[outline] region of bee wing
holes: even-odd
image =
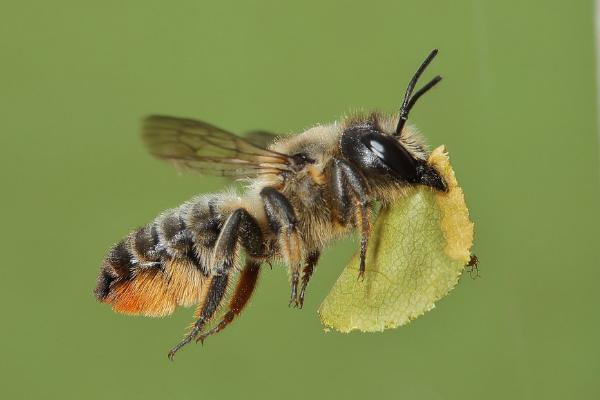
[[[255,130],[246,133],[244,137],[247,141],[264,148],[268,148],[272,144],[278,139],[279,135],[268,131],[262,130]]]
[[[270,150],[254,141],[246,140],[222,129],[201,121],[190,119],[154,115],[144,119],[142,137],[152,155],[159,159],[167,161],[180,168],[210,174],[240,178],[253,177],[262,174],[276,174],[289,170],[290,156]],[[264,136],[264,132],[259,135]]]

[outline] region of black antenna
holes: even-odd
[[[420,89],[413,96],[412,93],[421,75],[437,54],[438,50],[434,48],[420,66],[412,78],[406,90],[402,104],[399,113],[399,120],[394,135],[396,136],[401,135],[402,130],[407,120],[410,111],[420,97],[436,85],[443,78],[439,75],[435,77]]]

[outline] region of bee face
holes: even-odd
[[[447,187],[443,179],[434,169],[428,166],[426,162],[409,151],[402,142],[401,138],[385,133],[372,124],[361,125],[349,127],[342,135],[340,144],[342,155],[354,166],[360,170],[366,178],[379,184],[391,183],[403,185],[410,184],[423,184],[445,192]]]

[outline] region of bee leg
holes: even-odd
[[[368,245],[370,230],[370,211],[367,194],[367,186],[358,172],[348,163],[338,159],[334,159],[332,166],[331,174],[330,174],[333,191],[332,207],[341,223],[345,225],[354,220],[356,225],[360,226],[361,236],[360,258],[359,279],[363,279],[366,266],[366,253]]]
[[[370,211],[368,207],[364,204],[360,202],[359,208],[359,212],[360,216],[356,218],[360,218],[361,234],[360,260],[359,275],[359,279],[363,281],[366,267],[366,253],[367,251],[370,232]]]
[[[300,307],[299,304],[297,297],[297,293],[299,280],[300,275],[299,268],[292,267],[291,280],[291,284],[290,299],[288,305],[288,306],[292,306],[293,304],[294,308],[296,308]]]
[[[235,317],[239,315],[247,304],[253,293],[258,279],[260,267],[260,263],[252,260],[248,260],[245,267],[240,274],[240,278],[234,293],[230,301],[229,309],[223,316],[220,322],[212,329],[198,336],[199,337],[195,340],[203,342],[209,336],[219,332],[234,320]]]
[[[241,271],[239,280],[234,293],[230,301],[229,308],[220,321],[215,327],[200,336],[195,340],[203,342],[207,337],[224,329],[243,309],[252,295],[254,289],[258,278],[260,263],[251,258],[263,256],[265,251],[263,234],[256,220],[244,209],[239,209],[234,213],[239,213],[239,223],[234,224],[238,232],[231,237],[238,237],[248,256],[245,268]],[[226,254],[235,254],[235,246],[227,248],[218,249],[218,240],[215,250],[217,257],[226,257]]]
[[[312,251],[307,257],[305,266],[303,270],[302,278],[302,282],[298,300],[299,304],[299,308],[303,307],[305,292],[307,286],[314,271],[316,265],[320,256],[320,251]]]
[[[199,311],[198,318],[187,336],[168,353],[171,360],[178,350],[190,342],[201,332],[204,327],[214,316],[221,304],[228,286],[230,272],[234,265],[238,242],[238,238],[242,237],[241,241],[250,254],[262,253],[263,247],[262,235],[254,218],[245,209],[237,209],[228,217],[219,234],[213,252],[213,259],[217,261],[217,265],[213,265],[211,269],[213,274],[204,302]],[[241,231],[245,235],[240,235]]]
[[[291,284],[290,305],[299,306],[297,295],[297,290],[300,272],[301,246],[301,239],[296,229],[297,219],[293,207],[287,198],[281,193],[275,189],[270,187],[266,187],[261,190],[260,195],[263,201],[265,211],[270,228],[279,238],[279,246],[282,254],[285,260],[290,267],[291,277]]]
[[[205,301],[199,313],[198,318],[185,338],[170,350],[168,354],[169,359],[173,360],[177,351],[194,339],[207,323],[211,320],[218,308],[225,294],[229,278],[229,274],[223,274],[212,277]]]

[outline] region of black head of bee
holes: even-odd
[[[355,126],[345,131],[341,140],[341,149],[344,156],[349,162],[357,167],[366,177],[383,183],[422,184],[441,191],[447,191],[447,185],[435,169],[427,165],[426,161],[415,157],[407,150],[397,138],[378,131],[369,126]]]
[[[441,80],[441,76],[436,76],[413,95],[414,88],[419,78],[426,68],[437,54],[437,49],[434,49],[420,66],[408,85],[400,110],[398,124],[393,134],[385,134],[376,124],[370,123],[349,127],[343,134],[341,140],[341,150],[345,158],[361,170],[368,178],[399,183],[412,184],[422,184],[441,191],[447,191],[446,183],[436,170],[428,165],[425,160],[417,157],[404,146],[402,140],[402,132],[410,111],[420,97],[434,86]]]

